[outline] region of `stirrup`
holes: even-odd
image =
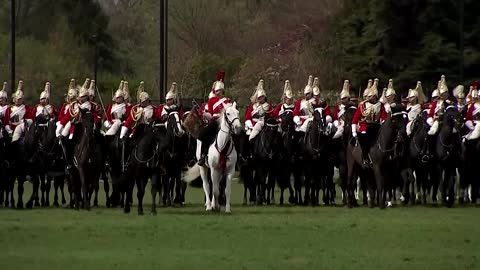
[[[421,159],[421,162],[424,163],[428,163],[430,159],[430,156],[426,154],[424,154]]]

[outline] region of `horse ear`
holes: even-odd
[[[233,103],[233,108],[237,109],[237,105],[235,100]]]

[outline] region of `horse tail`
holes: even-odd
[[[200,177],[200,166],[197,164],[195,164],[195,165],[187,170],[188,171],[184,173],[182,177],[182,181],[189,183]]]

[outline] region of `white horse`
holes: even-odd
[[[206,211],[216,210],[220,210],[219,202],[220,190],[220,183],[223,177],[226,177],[226,184],[225,191],[226,201],[225,212],[230,214],[231,210],[230,202],[231,198],[231,184],[232,178],[235,172],[235,167],[237,160],[237,153],[232,138],[232,134],[238,134],[242,131],[242,126],[239,119],[239,112],[236,107],[235,101],[233,104],[226,104],[218,120],[220,124],[220,128],[216,136],[214,143],[209,147],[207,159],[205,166],[196,165],[188,170],[184,177],[183,181],[190,182],[201,176],[203,183],[203,187],[206,198]],[[210,168],[213,187],[213,196],[210,200],[210,185],[208,179],[208,168]],[[197,159],[200,159],[199,145],[197,143]]]

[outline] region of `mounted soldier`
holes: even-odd
[[[372,146],[380,128],[381,123],[387,119],[387,115],[384,104],[381,103],[378,98],[378,84],[379,80],[375,79],[373,85],[367,89],[366,100],[360,103],[352,119],[352,136],[356,139],[358,135],[358,141],[362,150],[363,167],[371,167],[372,163],[371,159],[369,156],[369,151]]]
[[[130,113],[130,106],[126,103],[125,98],[124,85],[124,81],[121,81],[119,86],[114,95],[112,99],[113,103],[109,104],[107,108],[105,118],[104,125],[107,130],[104,136],[112,136],[116,135],[118,131],[127,118]]]
[[[161,104],[157,109],[155,113],[155,118],[158,119],[160,123],[166,123],[169,113],[174,112],[178,112],[179,114],[180,120],[183,116],[183,109],[178,105],[177,104],[178,97],[177,96],[177,86],[176,82],[173,82],[170,89],[166,95],[165,98],[166,101],[165,104]]]
[[[249,135],[249,141],[253,140],[261,131],[265,123],[265,118],[273,116],[272,115],[273,110],[271,105],[267,102],[267,98],[266,93],[264,89],[264,81],[260,80],[253,95],[252,95],[250,99],[252,103],[248,106],[245,116],[245,126],[246,134]]]
[[[95,125],[98,125],[99,120],[98,117],[98,105],[93,102],[89,101],[88,88],[90,80],[87,78],[84,83],[79,92],[78,100],[71,103],[66,113],[62,119],[60,119],[60,123],[56,128],[61,130],[61,134],[56,135],[65,137],[68,135],[70,139],[75,135],[71,133],[71,130],[66,128],[67,124],[75,125],[79,123],[81,114],[80,110],[81,111],[87,111],[92,113]]]
[[[466,140],[474,140],[480,138],[480,105],[478,89],[478,83],[479,82],[475,81],[472,89],[469,94],[471,104],[469,104],[465,117],[465,126],[469,129],[469,133],[465,137]]]
[[[64,127],[60,126],[60,122],[62,118],[68,117],[68,113],[67,115],[69,109],[76,100],[78,96],[78,91],[74,79],[71,79],[67,93],[66,98],[66,102],[62,104],[61,108],[58,115],[58,120],[56,124],[57,126],[56,132],[56,136],[59,137],[61,134],[62,128],[64,129],[68,129],[70,134],[69,139],[73,138],[74,126],[72,126],[70,122],[67,122],[66,126]]]
[[[321,106],[326,109],[324,110],[326,117],[326,121],[330,124],[332,120],[328,106],[325,102],[319,103],[322,101],[314,97],[313,94],[315,84],[318,88],[318,77],[315,83],[312,75],[310,75],[307,84],[304,89],[304,93],[305,97],[302,99],[297,101],[295,105],[294,114],[294,121],[297,126],[296,130],[302,132],[306,132],[307,127],[309,122],[313,119],[313,112],[314,106]]]
[[[13,95],[13,100],[14,104],[6,109],[4,117],[5,129],[9,134],[13,133],[12,138],[12,142],[16,142],[23,137],[26,129],[25,124],[29,125],[33,123],[33,117],[30,108],[24,104],[23,100],[24,96],[23,89],[23,82],[24,81],[20,80],[16,91]]]
[[[356,107],[354,103],[350,99],[350,85],[349,80],[345,80],[340,95],[340,99],[339,104],[335,105],[333,113],[333,124],[337,129],[336,133],[334,134],[333,139],[336,139],[341,137],[344,131],[345,125],[345,114],[348,108],[352,107]]]
[[[412,124],[415,120],[422,112],[424,104],[426,101],[426,96],[424,95],[422,85],[420,81],[418,81],[415,89],[409,89],[408,96],[407,94],[408,103],[406,107],[407,112],[408,116],[408,122],[406,126],[406,132],[409,137],[412,133]]]
[[[439,129],[439,119],[443,114],[444,110],[449,106],[454,106],[456,102],[454,99],[449,96],[448,88],[446,84],[446,80],[444,75],[442,75],[438,85],[439,99],[432,102],[428,117],[427,122],[431,127],[429,131],[428,130],[428,135],[436,135]]]
[[[289,111],[293,113],[295,106],[292,88],[289,80],[285,80],[284,88],[282,98],[282,102],[278,104],[277,105],[274,110],[272,114],[272,116],[277,117],[279,122],[280,120],[281,122],[280,117],[284,112]]]
[[[90,84],[90,85],[87,92],[88,92],[88,101],[89,101],[94,105],[94,109],[96,112],[97,117],[96,115],[95,123],[100,123],[103,117],[104,112],[105,114],[105,109],[102,101],[100,96],[100,98],[101,104],[97,104],[95,101],[97,88],[96,90],[96,81],[91,79]],[[100,132],[100,128],[102,127],[97,125],[98,128],[95,129],[99,132]],[[103,106],[103,111],[102,109]]]
[[[330,129],[333,124],[332,123],[331,111],[325,99],[322,99],[319,84],[319,79],[320,78],[316,77],[314,79],[313,86],[312,90],[315,101],[314,105],[317,107],[323,108],[326,116],[326,121]]]
[[[45,86],[44,91],[42,91],[39,98],[40,103],[36,106],[34,107],[33,112],[34,119],[37,119],[42,118],[47,121],[51,121],[55,120],[57,115],[57,111],[55,107],[49,103],[51,84],[50,86],[50,82],[46,82]]]
[[[0,139],[3,138],[4,128],[6,127],[7,123],[6,119],[5,118],[6,111],[8,110],[10,106],[8,103],[8,94],[6,90],[7,84],[5,81],[3,84],[2,90],[0,92],[0,118],[1,124],[0,135]]]
[[[467,111],[467,103],[465,94],[464,89],[465,89],[463,85],[458,85],[453,91],[453,96],[455,97],[457,104],[457,108],[462,115],[465,116]]]
[[[393,79],[389,79],[389,83],[387,88],[384,89],[382,93],[382,97],[380,98],[380,102],[384,104],[385,108],[385,111],[389,114],[392,112],[391,107],[395,106],[396,104],[396,94],[395,90],[393,86]]]
[[[231,103],[230,99],[224,96],[225,89],[224,88],[224,80],[225,72],[220,70],[217,75],[217,79],[214,84],[212,88],[215,95],[209,99],[208,104],[208,113],[212,116],[207,126],[203,128],[200,132],[197,145],[197,148],[200,148],[201,154],[197,165],[204,166],[205,164],[205,159],[209,147],[214,135],[218,130],[219,126],[218,119],[225,105]]]
[[[129,137],[134,137],[136,128],[140,124],[151,124],[154,120],[156,107],[151,104],[151,100],[149,95],[145,89],[144,82],[142,81],[137,91],[137,96],[139,103],[133,106],[127,118],[122,127],[120,135],[120,139],[126,138],[127,133],[130,133]]]

